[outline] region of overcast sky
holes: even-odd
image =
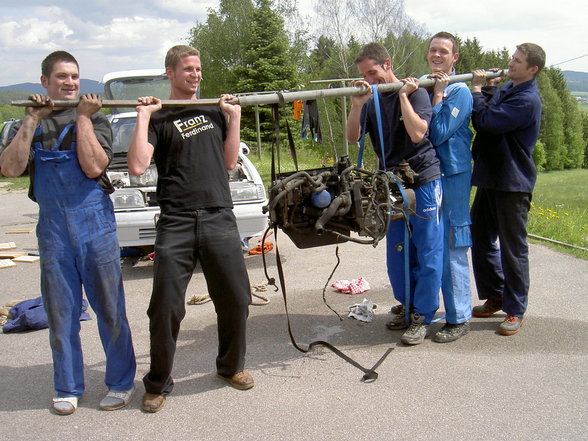
[[[0,86],[26,82],[39,82],[41,60],[52,50],[66,50],[75,55],[81,65],[81,77],[100,81],[105,73],[120,70],[162,67],[165,52],[171,45],[187,43],[189,31],[197,21],[205,21],[207,8],[218,6],[218,0],[60,0],[22,0],[4,1],[0,5]],[[560,69],[588,72],[588,50],[586,28],[588,21],[588,2],[584,0],[522,0],[506,2],[459,0],[444,2],[437,0],[404,0],[407,13],[432,33],[443,30],[458,34],[462,37],[478,37],[484,49],[507,49],[513,52],[516,44],[528,41],[541,45],[546,51],[548,64],[560,63],[577,57],[585,57],[559,65]],[[313,13],[313,4],[318,0],[298,0],[300,12],[308,16]],[[441,10],[442,4],[447,4],[449,9]]]

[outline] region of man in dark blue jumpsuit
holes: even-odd
[[[104,172],[112,156],[112,134],[109,123],[100,111],[101,99],[93,94],[83,95],[78,106],[62,109],[54,108],[53,100],[72,100],[78,97],[80,84],[78,63],[70,53],[59,51],[48,55],[42,63],[41,83],[47,89],[47,95],[33,95],[30,99],[45,106],[29,107],[18,131],[0,159],[1,172],[7,176],[19,176],[29,166],[30,182],[29,196],[39,204],[39,217],[37,231],[41,269],[41,293],[48,316],[50,343],[53,356],[55,395],[52,407],[57,414],[67,415],[73,413],[84,390],[83,361],[79,333],[82,308],[82,287],[97,318],[100,336],[106,356],[105,383],[110,391],[100,404],[102,410],[113,410],[126,406],[133,392],[136,366],[129,325],[127,320],[113,206],[109,196],[113,188]]]
[[[512,80],[499,88],[491,87],[481,92],[486,77],[484,71],[475,71],[472,86],[473,105],[472,122],[476,132],[472,152],[474,163],[472,183],[477,189],[471,212],[472,226],[472,263],[479,298],[487,302],[472,309],[475,317],[489,317],[502,309],[506,314],[506,319],[499,325],[498,334],[509,335],[517,333],[522,325],[528,301],[529,278],[528,248],[526,227],[532,192],[536,179],[537,173],[533,158],[533,150],[539,135],[542,108],[535,77],[545,65],[545,54],[542,48],[532,43],[525,43],[518,46],[509,63],[507,75]]]
[[[159,99],[152,97],[140,97],[137,109],[137,123],[128,154],[129,171],[134,174],[141,174],[148,168],[153,156],[158,170],[157,198],[162,211],[157,226],[153,288],[148,314],[150,321],[150,370],[144,377],[145,392],[142,405],[144,411],[154,413],[161,409],[174,384],[171,374],[180,324],[185,315],[185,293],[196,263],[200,262],[218,319],[218,354],[216,360],[217,375],[234,387],[243,390],[254,387],[252,375],[244,369],[246,346],[246,324],[251,296],[249,282],[241,247],[228,180],[228,170],[233,169],[237,163],[240,144],[240,106],[227,103],[232,96],[222,95],[219,106],[162,107]],[[165,65],[171,88],[170,99],[194,100],[202,75],[199,51],[189,46],[179,45],[171,48],[166,56]]]
[[[380,169],[391,170],[402,162],[407,162],[417,175],[413,184],[405,184],[415,191],[416,211],[408,220],[412,233],[405,244],[405,222],[391,222],[387,234],[387,268],[394,296],[401,303],[392,308],[393,318],[387,325],[389,329],[402,329],[407,328],[404,317],[406,307],[410,312],[410,324],[401,339],[404,344],[415,345],[423,342],[439,304],[439,293],[443,269],[443,225],[440,212],[442,196],[441,172],[440,165],[433,146],[427,137],[432,111],[427,91],[419,87],[417,78],[403,79],[404,86],[398,91],[379,94],[379,108],[377,108],[371,87],[368,94],[353,97],[346,128],[347,139],[351,142],[358,142],[365,124],[365,132],[370,134],[373,146],[378,157]],[[390,56],[387,50],[378,43],[369,43],[361,48],[355,61],[359,73],[364,79],[353,84],[366,86],[400,81],[393,72]],[[409,299],[407,305],[406,286],[405,253],[408,253],[410,263],[408,282]],[[381,112],[382,125],[383,153],[381,148],[376,109]]]

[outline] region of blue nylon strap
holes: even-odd
[[[381,112],[379,101],[379,96],[378,92],[377,85],[372,85],[372,87],[376,117],[377,125],[378,129],[379,141],[382,157],[382,166],[383,164],[382,170],[386,170],[386,160],[384,148],[383,129],[382,121]]]

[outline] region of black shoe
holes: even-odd
[[[433,338],[433,341],[440,343],[452,342],[467,334],[470,330],[470,326],[469,322],[463,322],[465,323],[455,324],[446,323],[441,330],[436,333]]]
[[[488,299],[484,304],[476,306],[472,309],[473,316],[478,317],[482,317],[486,318],[491,316],[502,309],[502,299]]]

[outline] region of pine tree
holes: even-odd
[[[565,139],[563,127],[563,113],[562,104],[558,94],[553,87],[548,73],[542,72],[537,77],[542,104],[543,102],[540,134],[540,138],[545,148],[546,159],[545,170],[563,170],[565,162]]]
[[[289,40],[284,28],[284,23],[282,17],[272,9],[272,0],[258,0],[248,27],[248,33],[244,43],[244,52],[239,64],[235,67],[234,72],[239,79],[236,84],[236,92],[255,92],[287,90],[293,88],[296,84],[297,69],[290,52]],[[246,107],[243,111],[242,120],[242,138],[250,140],[254,139],[255,129],[254,109]],[[263,108],[260,118],[262,140],[271,140],[273,135],[273,127],[269,108]]]

